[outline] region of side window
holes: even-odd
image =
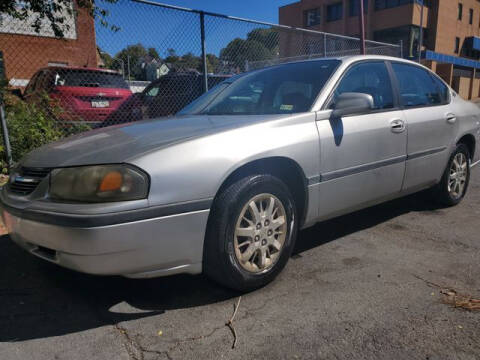
[[[154,93],[149,96],[155,96],[174,97],[188,95],[191,91],[192,85],[196,79],[189,77],[177,76],[179,77],[174,76],[172,77],[165,78],[160,81],[156,90],[151,89]]]
[[[401,99],[405,107],[412,107],[444,104],[448,98],[448,90],[445,85],[435,78],[426,70],[419,67],[407,64],[396,63],[392,63],[393,69],[398,81],[400,94]]]
[[[432,78],[434,82],[438,88],[442,99],[442,103],[447,103],[449,100],[449,90],[447,86],[440,80],[435,76],[433,74],[429,74]]]
[[[30,80],[25,90],[25,94],[27,95],[32,93],[34,89],[36,81],[38,77],[38,73],[37,73],[33,75],[33,76]]]
[[[350,92],[365,93],[371,95],[374,101],[374,109],[386,109],[393,108],[393,93],[389,74],[386,67],[385,63],[381,62],[369,62],[355,65],[347,71],[334,93],[333,104],[336,100],[336,97],[344,93]]]
[[[44,71],[40,71],[36,77],[35,81],[33,85],[32,92],[36,92],[41,91],[43,90],[42,85],[43,80],[44,76]]]
[[[150,97],[154,97],[158,95],[159,90],[159,86],[155,86],[151,88],[146,92],[146,95]]]
[[[53,71],[46,71],[43,80],[42,88],[46,91],[51,91],[54,86],[56,85],[55,82],[55,74],[57,74]]]

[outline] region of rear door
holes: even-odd
[[[320,164],[321,172],[319,190],[319,218],[325,218],[355,210],[389,197],[400,192],[404,175],[407,141],[403,112],[398,108],[397,99],[394,93],[389,69],[384,61],[364,61],[353,65],[345,72],[326,107],[333,107],[337,95],[348,92],[368,93],[374,98],[374,109],[366,113],[344,117],[340,119],[324,119],[317,122],[320,139],[321,155]]]
[[[403,186],[404,190],[413,190],[431,185],[440,179],[446,165],[449,155],[448,147],[452,142],[458,126],[457,115],[452,112],[449,103],[449,92],[447,87],[442,81],[425,69],[417,65],[397,62],[393,62],[392,67],[398,86],[401,104],[404,110],[404,115],[407,122],[408,136],[407,156],[405,182]]]

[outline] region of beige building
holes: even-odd
[[[424,0],[422,58],[422,62],[435,71],[465,98],[476,98],[480,96],[480,0]],[[421,0],[364,0],[366,39],[398,44],[402,44],[404,57],[415,59],[418,57],[418,47],[421,19]],[[281,24],[332,33],[358,37],[359,33],[358,13],[359,9],[359,0],[302,0],[279,8],[279,19]]]

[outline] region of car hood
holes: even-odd
[[[284,117],[284,115],[240,116],[216,116],[194,115],[155,119],[94,130],[43,146],[29,153],[22,159],[21,164],[27,167],[56,167],[127,162],[145,153],[195,138],[238,127],[249,125],[253,123],[271,120]]]

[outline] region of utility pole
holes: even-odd
[[[363,0],[358,0],[359,2],[359,25],[360,39],[361,43],[360,45],[361,55],[365,55],[366,54],[365,43],[365,25],[364,8],[364,4]]]
[[[128,77],[128,81],[130,81],[131,80],[130,75],[130,57],[131,56],[127,55],[127,65]]]
[[[421,63],[421,54],[423,39],[423,24],[424,6],[424,0],[421,0],[421,4],[420,21],[419,37],[418,46],[418,63]]]

